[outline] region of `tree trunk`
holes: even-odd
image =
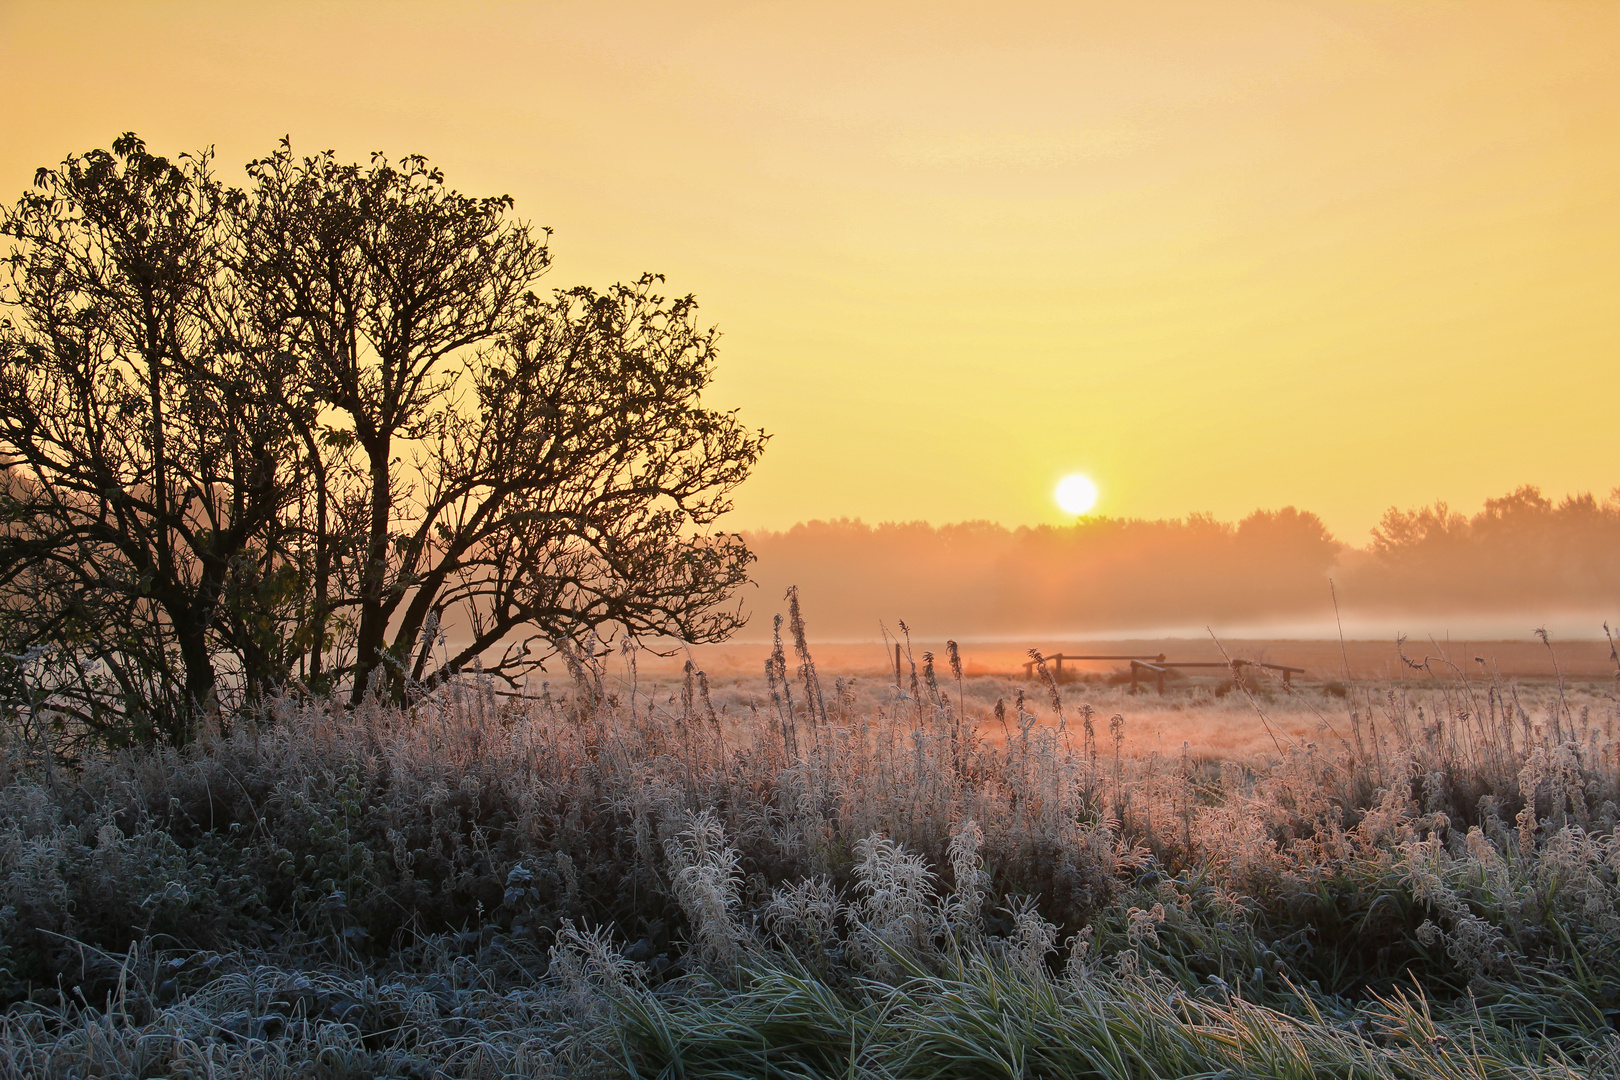
[[[314,594],[311,617],[308,676],[307,685],[316,693],[326,693],[323,677],[327,622],[330,614],[330,579],[332,572],[331,538],[328,534],[328,490],[326,469],[310,428],[300,424],[300,433],[305,443],[316,488],[315,523]]]
[[[320,692],[319,684],[323,675],[323,660],[326,643],[331,567],[331,554],[327,526],[327,493],[324,474],[317,479],[316,520],[315,591],[311,639],[310,686]]]
[[[189,743],[197,730],[199,722],[209,710],[217,707],[216,675],[207,646],[207,620],[188,610],[176,623],[177,636],[185,671],[184,700],[179,715],[171,719],[167,734],[171,742],[179,747]]]
[[[361,611],[357,637],[357,651],[351,703],[357,705],[363,700],[373,671],[382,661],[387,620],[382,598],[386,580],[391,502],[391,488],[388,457],[390,446],[389,438],[384,433],[368,451],[371,463],[371,492],[367,555],[361,591]]]

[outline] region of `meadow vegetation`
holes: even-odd
[[[1087,704],[1099,686],[1037,677],[984,709],[972,704],[954,653],[919,656],[881,697],[818,673],[795,609],[750,706],[734,707],[692,666],[672,694],[638,683],[633,652],[602,659],[567,652],[568,680],[523,697],[503,696],[491,679],[468,678],[398,704],[373,693],[352,709],[326,698],[282,696],[180,748],[156,746],[60,758],[50,726],[20,709],[9,716],[0,776],[0,1070],[15,1076],[1185,1076],[1620,1076],[1620,859],[1615,686],[1523,685],[1432,664],[1408,683],[1281,687],[1247,674],[1236,687],[1268,749],[1262,755],[1126,752],[1129,720]],[[1316,718],[1302,737],[1272,719],[1282,711]]]

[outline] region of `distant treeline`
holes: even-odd
[[[1292,507],[1256,512],[1233,524],[1202,514],[1162,520],[1087,518],[1072,526],[1011,529],[985,521],[937,526],[921,523],[867,525],[857,520],[811,521],[782,532],[749,533],[762,613],[792,584],[798,584],[820,633],[867,637],[880,617],[951,629],[960,635],[1039,630],[1107,630],[1313,617],[1332,610],[1328,579],[1333,578],[1342,607],[1355,612],[1507,613],[1529,609],[1593,611],[1620,600],[1620,488],[1602,503],[1588,493],[1554,503],[1531,485],[1492,500],[1470,519],[1440,503],[1413,510],[1389,509],[1364,549],[1338,541],[1315,514]]]

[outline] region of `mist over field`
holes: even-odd
[[[805,522],[785,531],[746,534],[758,559],[747,599],[757,616],[742,637],[769,636],[769,620],[788,587],[796,585],[819,636],[868,640],[899,618],[953,637],[1068,636],[1129,633],[1176,635],[1210,626],[1266,637],[1333,637],[1338,631],[1333,600],[1349,637],[1382,637],[1403,623],[1496,637],[1524,636],[1532,627],[1553,624],[1567,636],[1600,637],[1602,621],[1620,608],[1620,491],[1601,499],[1586,493],[1554,499],[1527,485],[1466,516],[1441,502],[1409,510],[1390,508],[1368,538],[1336,538],[1309,509],[1259,510],[1234,523],[1203,514],[1167,519],[1083,518],[1074,525],[1009,528],[986,521],[934,526],[923,522],[870,524],[850,519]]]

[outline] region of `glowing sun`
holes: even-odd
[[[1070,474],[1062,479],[1056,487],[1054,496],[1057,503],[1067,514],[1082,515],[1090,511],[1097,501],[1098,490],[1094,482],[1088,477],[1082,474]]]

